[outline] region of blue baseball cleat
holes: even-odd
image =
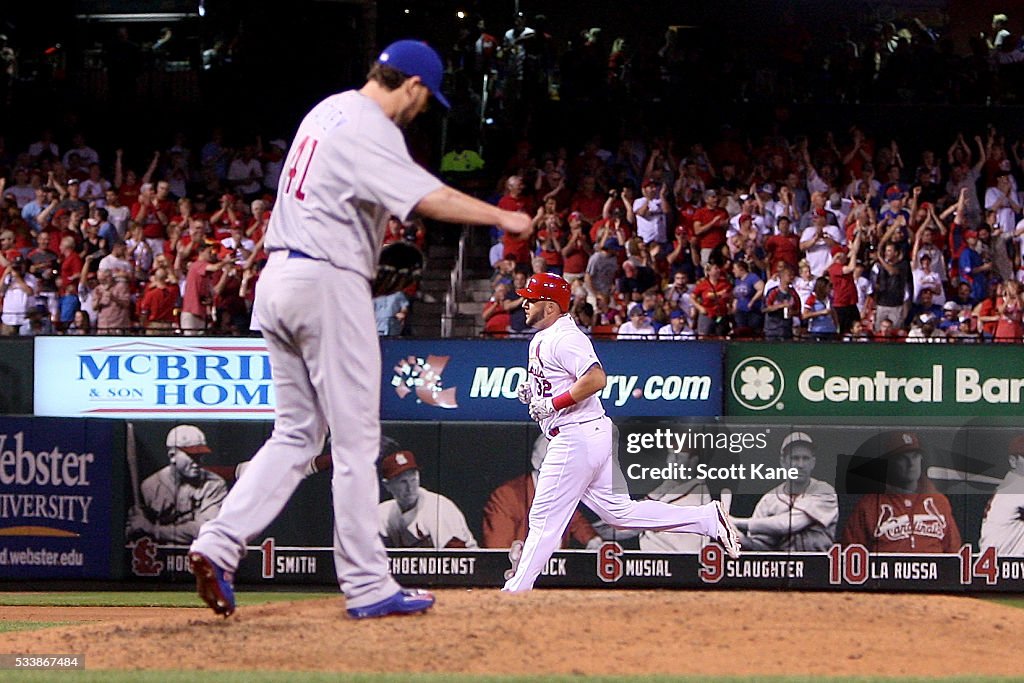
[[[217,614],[228,618],[235,610],[235,601],[231,575],[219,567],[203,554],[196,552],[190,552],[188,556],[190,571],[196,576],[196,585],[198,596]]]
[[[373,604],[361,607],[347,609],[349,616],[355,619],[361,619],[381,617],[392,615],[401,615],[421,613],[432,607],[435,601],[434,597],[430,592],[416,589],[402,589],[388,598]]]

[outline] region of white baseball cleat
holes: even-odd
[[[717,535],[716,539],[725,549],[729,557],[733,559],[738,559],[741,555],[739,540],[739,532],[730,519],[724,510],[720,501],[713,501],[717,515]]]

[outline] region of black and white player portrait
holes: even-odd
[[[378,507],[379,532],[385,547],[398,548],[477,548],[478,544],[467,524],[463,513],[449,498],[429,490],[420,485],[420,469],[412,452],[404,449],[384,456],[380,464],[382,483],[393,498],[380,503]]]
[[[202,456],[212,452],[207,444],[205,435],[198,427],[191,425],[177,425],[168,432],[166,439],[168,464],[142,481],[138,493],[138,503],[130,509],[127,522],[127,539],[132,540],[145,536],[162,543],[187,545],[194,539],[203,523],[215,518],[227,493],[227,486],[223,478],[201,467]]]
[[[987,504],[980,529],[979,547],[982,551],[989,547],[995,548],[999,557],[1024,557],[1024,435],[1018,435],[1011,440],[1007,448],[1007,457],[1009,469]]]
[[[801,431],[793,431],[783,439],[780,450],[780,465],[795,470],[797,475],[765,493],[757,503],[751,518],[733,517],[734,523],[743,534],[740,545],[745,549],[758,550],[824,552],[835,542],[837,521],[839,516],[838,499],[834,486],[812,477],[816,462],[815,444],[810,435]]]

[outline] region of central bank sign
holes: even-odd
[[[198,419],[272,419],[274,400],[269,356],[261,339],[71,337],[38,337],[35,341],[34,406],[36,416],[136,417]]]
[[[517,400],[517,387],[527,379],[528,340],[387,340],[383,342],[382,415],[383,419],[475,420],[528,421],[527,409]],[[600,395],[606,412],[613,417],[717,416],[721,414],[723,393],[722,368],[722,345],[718,343],[625,342],[596,342],[595,347],[607,375],[607,384]]]
[[[729,415],[777,415],[796,416],[819,415],[852,416],[1024,416],[1024,350],[1015,345],[803,344],[732,344],[727,349],[726,375],[727,387],[726,410]]]

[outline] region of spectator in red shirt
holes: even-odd
[[[542,201],[554,200],[557,212],[563,213],[569,209],[572,197],[566,185],[566,180],[561,170],[556,168],[552,168],[546,173],[538,173],[536,190]]]
[[[850,331],[854,322],[860,319],[858,304],[858,296],[854,273],[856,266],[855,256],[859,251],[862,233],[858,230],[849,249],[845,247],[835,247],[833,261],[826,271],[833,286],[832,305],[838,317],[839,334],[845,334]]]
[[[603,218],[592,225],[589,232],[590,240],[597,245],[601,239],[601,235],[607,231],[607,235],[616,238],[620,244],[626,244],[633,236],[633,227],[629,217],[633,211],[619,207],[614,207],[607,218]]]
[[[220,334],[238,335],[248,326],[246,302],[240,293],[242,272],[242,268],[235,262],[229,262],[221,271],[213,289],[214,299],[214,305],[217,315],[216,326],[216,332]]]
[[[601,219],[606,197],[597,190],[597,182],[594,176],[589,174],[582,177],[579,190],[573,195],[570,205],[571,211],[579,212],[587,222],[593,223]]]
[[[393,215],[389,217],[385,227],[385,232],[382,244],[387,245],[392,243],[405,241],[405,227],[399,217]]]
[[[853,126],[850,130],[852,140],[850,145],[843,150],[842,161],[845,174],[843,182],[850,182],[860,178],[865,164],[870,165],[874,156],[874,142],[866,137],[859,127]]]
[[[222,269],[231,260],[217,261],[217,251],[219,244],[215,242],[203,242],[198,253],[198,257],[188,268],[185,283],[180,320],[180,326],[185,335],[195,335],[207,328],[209,309],[213,302],[213,289],[212,278],[214,273]]]
[[[726,233],[729,222],[728,212],[718,206],[719,198],[717,192],[713,189],[707,189],[704,194],[705,205],[694,213],[693,219],[694,233],[700,253],[701,265],[705,265],[713,253],[726,243]]]
[[[235,205],[237,200],[236,196],[231,194],[226,193],[221,196],[219,209],[210,216],[209,222],[214,234],[213,238],[218,241],[230,236],[230,228],[236,225],[241,225],[244,227],[243,215],[238,212]]]
[[[76,250],[76,243],[74,237],[69,235],[62,238],[60,242],[60,273],[62,281],[66,284],[73,284],[77,287],[83,267],[83,260]]]
[[[771,265],[771,274],[775,275],[778,262],[783,261],[795,271],[801,258],[798,236],[793,233],[790,219],[786,216],[780,216],[777,221],[778,232],[767,239],[764,246],[768,257],[768,261]]]
[[[625,217],[625,220],[631,225],[635,225],[635,216],[632,208],[634,200],[633,191],[632,187],[627,184],[622,186],[621,191],[613,188],[608,191],[608,196],[602,208],[602,219],[594,224],[596,225],[612,217],[614,213]]]
[[[483,335],[493,337],[507,337],[511,320],[511,310],[516,306],[522,304],[522,300],[516,297],[509,297],[509,286],[499,281],[494,286],[492,296],[483,309],[481,313],[484,322]]]
[[[188,233],[179,239],[175,259],[174,269],[182,274],[197,257],[200,249],[207,239],[208,231],[208,226],[204,220],[193,219],[188,227]]]
[[[729,332],[729,320],[728,315],[732,297],[732,286],[723,275],[721,264],[716,258],[706,265],[707,275],[698,282],[692,294],[692,299],[698,314],[698,324],[697,329],[699,337],[715,336],[722,337],[727,336]]]
[[[113,185],[116,189],[121,203],[130,207],[136,201],[141,191],[141,185],[150,183],[152,176],[156,169],[159,162],[160,152],[156,150],[147,169],[140,180],[133,169],[123,169],[123,149],[116,149]]]
[[[168,226],[168,230],[173,226],[177,226],[182,232],[186,231],[191,220],[197,217],[194,213],[194,208],[192,200],[187,197],[183,197],[177,201],[177,213],[171,217]]]
[[[561,275],[563,271],[563,258],[562,254],[563,238],[561,226],[561,220],[557,214],[549,214],[545,219],[542,227],[537,231],[537,255],[544,259],[546,266],[546,271]]]
[[[266,202],[261,199],[253,200],[250,208],[252,216],[245,231],[246,236],[255,242],[259,242],[264,235],[271,215]],[[403,230],[403,239],[404,237],[404,226],[402,226]]]
[[[499,200],[498,207],[509,211],[518,211],[529,214],[534,213],[531,199],[523,195],[523,179],[519,176],[510,176],[506,182],[505,193]],[[504,247],[503,258],[513,257],[520,265],[530,264],[531,259],[531,253],[532,231],[519,235],[503,234],[501,240]]]
[[[990,341],[994,338],[996,329],[1001,316],[998,309],[998,300],[1003,294],[1003,284],[992,278],[988,283],[988,295],[975,306],[972,312],[975,327],[986,341]]]
[[[579,213],[572,213],[569,217],[569,225],[570,231],[561,252],[563,259],[564,277],[571,285],[572,281],[583,279],[589,258],[593,251],[593,247],[584,228],[583,220]]]
[[[2,213],[0,213],[0,224],[3,228],[12,232],[14,236],[14,247],[21,249],[33,247],[32,229],[28,221],[23,218],[17,207],[17,200],[12,196],[8,196],[3,201]],[[54,213],[57,202],[53,202],[41,211],[36,218],[37,224],[41,226],[43,231],[48,229],[47,221],[49,216]]]
[[[170,219],[174,214],[176,210],[176,201],[171,198],[169,182],[162,180],[156,184],[155,195],[155,203],[158,210]]]
[[[539,233],[546,223],[547,219],[552,216],[557,218],[561,218],[561,214],[557,209],[556,201],[552,197],[544,200],[542,204],[537,210],[533,220],[533,229],[535,233]]]
[[[141,187],[140,192],[130,211],[131,220],[143,226],[143,234],[154,253],[162,252],[167,235],[166,227],[171,218],[171,214],[158,201],[152,183],[144,183]]]
[[[522,177],[517,175],[512,175],[506,180],[504,193],[498,202],[498,207],[510,211],[517,211],[532,214],[534,211],[532,198],[524,195],[524,182]]]
[[[166,268],[155,267],[148,284],[139,302],[138,311],[141,325],[147,335],[171,334],[175,326],[175,309],[178,303],[179,291],[177,287],[168,282],[168,273]]]
[[[673,250],[666,255],[666,263],[673,275],[681,272],[686,274],[688,280],[692,281],[695,277],[697,272],[697,260],[699,260],[699,252],[696,246],[696,240],[692,232],[692,222],[681,220],[674,230]]]

